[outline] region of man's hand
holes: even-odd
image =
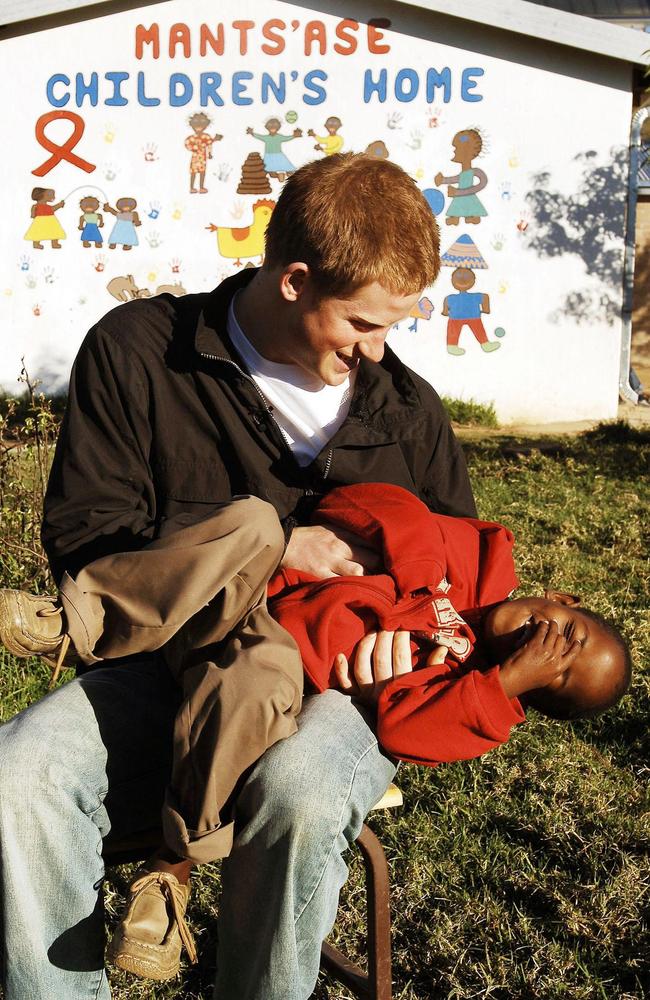
[[[382,689],[393,678],[413,671],[410,644],[410,633],[406,631],[381,631],[369,633],[362,638],[355,648],[352,667],[343,654],[337,654],[334,663],[335,671],[340,690],[367,704],[376,704]]]
[[[359,576],[380,571],[381,561],[378,553],[364,545],[358,537],[341,529],[334,531],[323,526],[298,527],[293,530],[282,561],[282,566],[307,572],[321,579],[337,576]]]
[[[582,649],[582,643],[578,640],[569,643],[564,635],[559,632],[556,621],[541,621],[535,626],[531,637],[526,640],[523,645],[509,656],[501,666],[500,678],[504,691],[509,698],[516,697],[526,692],[545,687],[562,677]]]

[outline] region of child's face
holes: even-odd
[[[619,680],[624,667],[622,653],[611,635],[596,621],[581,612],[579,608],[546,598],[524,597],[497,605],[490,610],[483,621],[483,635],[491,656],[498,662],[503,662],[509,654],[527,642],[540,621],[556,621],[559,633],[564,635],[568,645],[575,640],[580,640],[582,649],[565,673],[542,690],[551,693],[554,701],[558,700],[580,713],[607,703]],[[539,699],[536,692],[535,705],[543,709],[543,696]]]

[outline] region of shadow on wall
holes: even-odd
[[[624,225],[627,190],[627,151],[623,146],[610,150],[610,160],[600,164],[597,152],[587,151],[576,156],[574,160],[582,166],[582,173],[577,191],[567,195],[551,187],[551,172],[540,172],[532,175],[533,188],[524,196],[533,221],[527,233],[527,246],[541,258],[557,257],[572,253],[581,259],[588,274],[599,279],[603,286],[600,290],[589,288],[573,290],[550,318],[554,321],[567,315],[580,325],[605,320],[611,325],[620,319],[621,309]]]

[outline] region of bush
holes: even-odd
[[[496,412],[492,403],[479,403],[471,399],[465,400],[443,396],[442,401],[452,422],[460,425],[475,426],[482,426],[492,428],[498,428]]]

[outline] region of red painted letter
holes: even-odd
[[[149,29],[140,24],[136,26],[135,43],[135,53],[137,60],[142,59],[143,55],[143,48],[144,44],[151,44],[153,47],[153,58],[158,60],[160,51],[159,40],[159,27],[157,23],[153,23]]]
[[[190,30],[187,24],[181,23],[176,23],[170,27],[169,36],[169,57],[174,58],[176,53],[176,49],[179,44],[183,47],[183,56],[188,59],[191,55],[191,47]]]
[[[343,55],[348,55],[353,53],[357,50],[358,41],[355,32],[358,31],[359,23],[352,19],[344,19],[337,24],[335,31],[336,37],[346,44],[335,43],[333,47],[336,52]]]
[[[261,47],[263,52],[270,55],[277,55],[283,52],[286,44],[281,32],[286,30],[286,23],[278,19],[271,19],[263,25],[262,32],[263,36],[274,44],[273,45],[263,44]]]
[[[313,42],[317,42],[319,47],[319,53],[323,56],[326,52],[327,47],[326,40],[326,31],[324,23],[320,21],[309,21],[305,27],[304,52],[306,56],[311,56]]]
[[[216,35],[211,32],[207,25],[204,22],[200,27],[200,56],[206,56],[208,44],[214,53],[221,56],[224,52],[224,27],[223,23],[219,23],[216,27]]]
[[[391,23],[389,19],[385,18],[376,18],[368,22],[368,49],[371,54],[384,54],[390,52],[390,45],[385,43],[383,45],[381,42],[384,36],[382,31],[390,28]]]
[[[248,50],[248,31],[256,26],[254,21],[234,21],[232,24],[233,28],[240,32],[240,55],[246,55]]]

